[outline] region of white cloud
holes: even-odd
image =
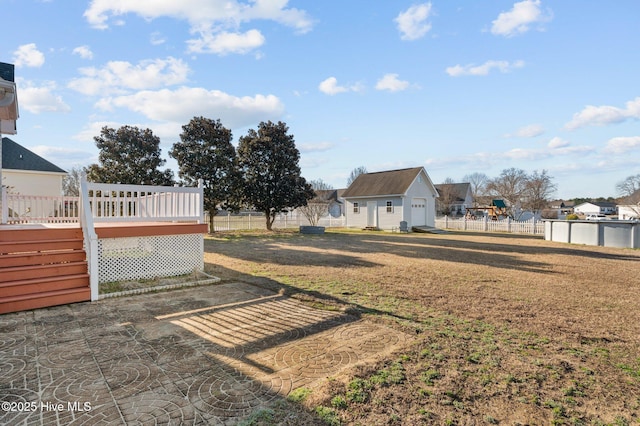
[[[322,152],[327,151],[333,148],[334,144],[330,142],[319,142],[317,143],[304,143],[299,145],[300,151],[305,153],[316,152]]]
[[[22,79],[18,79],[17,84],[19,88],[19,106],[24,109],[32,113],[37,114],[45,112],[59,112],[66,113],[71,111],[70,106],[65,103],[60,96],[54,93],[57,89],[55,82],[51,81],[45,82],[41,86],[37,86],[31,82]]]
[[[527,32],[532,24],[541,24],[549,21],[552,17],[551,12],[547,14],[543,14],[540,8],[541,4],[541,0],[525,0],[514,4],[510,11],[500,13],[497,19],[492,22],[491,32],[496,35],[511,36]]]
[[[93,153],[80,149],[68,148],[40,145],[28,148],[35,153],[68,171],[75,165],[86,165],[92,162],[94,155]]]
[[[422,37],[431,29],[431,25],[427,20],[430,15],[432,6],[430,2],[417,5],[410,6],[406,11],[400,13],[394,20],[396,22],[398,29],[401,33],[401,40],[415,40]]]
[[[117,122],[109,121],[93,121],[84,127],[79,133],[75,134],[72,138],[75,140],[82,142],[93,143],[94,141],[94,136],[98,136],[100,132],[103,127],[118,128],[122,126],[122,124]]]
[[[264,36],[257,30],[253,29],[243,33],[234,33],[226,32],[212,33],[208,31],[202,32],[200,39],[187,40],[188,52],[193,53],[213,53],[223,55],[230,53],[236,53],[245,54],[263,45],[265,41]]]
[[[538,136],[544,133],[544,127],[538,124],[531,124],[533,125],[528,125],[518,129],[515,133],[511,134],[506,134],[505,137],[531,138]]]
[[[80,46],[73,49],[72,53],[80,56],[81,58],[86,59],[93,59],[93,53],[90,48],[89,46],[85,45],[81,46]]]
[[[13,52],[13,61],[16,67],[32,67],[39,68],[44,64],[45,60],[44,54],[38,50],[35,43],[32,43],[19,46],[17,50]]]
[[[263,44],[265,39],[256,29],[242,33],[237,30],[241,25],[256,20],[270,20],[295,29],[296,33],[307,33],[313,26],[313,21],[305,11],[287,6],[288,0],[254,0],[247,2],[241,2],[237,0],[139,0],[133,1],[111,0],[93,0],[84,13],[84,17],[96,29],[107,29],[111,23],[127,14],[134,14],[148,20],[165,17],[189,21],[192,33],[200,34],[200,38],[188,41],[189,51],[201,53],[245,53],[250,49]]]
[[[626,108],[620,108],[612,106],[596,106],[588,105],[581,111],[573,116],[572,120],[565,125],[565,129],[572,130],[591,125],[600,126],[622,122],[628,119],[640,119],[640,97],[638,97],[626,103]]]
[[[125,93],[129,90],[139,90],[179,84],[185,82],[190,69],[182,60],[169,57],[167,59],[145,60],[136,65],[123,61],[115,61],[109,62],[102,68],[89,67],[79,69],[83,77],[72,80],[68,86],[72,89],[87,95],[99,95],[106,96]]]
[[[609,140],[604,150],[606,153],[621,154],[630,151],[636,150],[640,150],[640,136],[633,137],[616,137]]]
[[[547,146],[552,149],[564,148],[565,147],[569,146],[569,142],[559,137],[554,137],[549,141]]]
[[[201,115],[219,118],[227,126],[231,128],[237,128],[253,124],[257,122],[281,117],[284,111],[284,106],[280,99],[273,95],[261,95],[238,97],[216,90],[207,90],[203,88],[196,88],[182,87],[175,90],[141,91],[135,94],[101,99],[96,106],[103,109],[124,108],[142,114],[150,120],[187,123],[192,117]]]
[[[391,73],[383,76],[377,83],[375,87],[378,90],[386,90],[392,92],[403,91],[409,87],[409,82],[398,79],[398,74]]]
[[[446,68],[446,73],[453,77],[469,75],[474,76],[484,76],[489,74],[491,70],[496,69],[503,73],[507,73],[514,69],[523,67],[525,62],[521,60],[513,62],[490,60],[479,66],[473,64],[469,64],[464,66],[458,65]]]
[[[348,86],[339,86],[336,77],[329,77],[320,83],[318,87],[320,91],[328,95],[335,95],[337,94],[351,91],[352,92],[358,92],[364,89],[359,83]]]
[[[162,34],[161,33],[156,31],[156,32],[151,33],[150,38],[150,43],[153,45],[160,45],[165,43],[166,42],[166,38],[162,36]]]
[[[425,164],[432,169],[446,169],[454,166],[476,170],[500,166],[513,161],[542,161],[560,157],[583,157],[595,153],[596,149],[590,146],[577,146],[573,147],[558,138],[554,138],[556,146],[552,146],[553,139],[546,148],[540,149],[516,148],[501,152],[479,152],[467,155],[442,158],[431,158],[426,160]]]

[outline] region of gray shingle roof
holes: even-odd
[[[450,184],[436,184],[434,185],[438,192],[442,194],[448,194],[451,196],[455,197],[455,201],[465,201],[468,192],[470,187],[470,183],[452,183]]]
[[[66,171],[57,166],[8,138],[2,138],[2,168],[5,169],[17,170],[40,171],[47,172],[66,173]]]
[[[376,196],[391,195],[399,195],[403,194],[407,191],[414,180],[423,169],[422,167],[404,169],[361,174],[358,176],[342,195],[343,198],[356,197]]]

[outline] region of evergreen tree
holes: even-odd
[[[188,124],[182,127],[183,131],[180,135],[181,141],[174,144],[169,155],[177,160],[179,167],[179,176],[188,186],[197,186],[198,180],[203,179],[204,207],[209,213],[210,231],[213,232],[213,217],[218,213],[218,207],[225,208],[236,208],[237,193],[240,178],[235,149],[232,144],[232,132],[221,124],[220,120],[214,120],[202,117],[194,117]]]
[[[314,192],[312,188],[301,175],[299,164],[300,154],[296,147],[293,135],[288,134],[288,128],[284,122],[273,123],[269,121],[260,123],[257,130],[250,129],[247,135],[240,138],[237,151],[239,164],[243,177],[243,195],[246,202],[265,214],[267,230],[271,230],[275,218],[278,213],[306,205],[308,200],[314,197]]]
[[[167,162],[161,158],[160,139],[154,135],[150,129],[141,129],[131,126],[123,126],[116,130],[108,127],[103,127],[100,136],[93,137],[100,151],[99,158],[99,164],[93,164],[86,168],[87,179],[94,182],[132,184],[161,185],[173,185],[173,172],[169,169],[162,171],[158,169]]]

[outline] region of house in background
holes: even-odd
[[[436,184],[435,187],[438,191],[439,197],[437,201],[437,213],[453,216],[464,216],[468,207],[473,207],[474,201],[470,183],[447,183],[445,184]]]
[[[2,184],[7,188],[7,193],[35,196],[61,196],[63,189],[63,180],[67,173],[66,171],[57,166],[8,138],[2,138],[2,174],[3,180]]]
[[[618,205],[618,220],[629,220],[640,219],[640,203],[635,205]]]
[[[342,197],[345,201],[346,227],[354,227],[390,230],[400,227],[400,222],[405,221],[409,228],[416,226],[428,226],[433,227],[435,223],[435,204],[438,193],[426,171],[423,167],[412,168],[361,174],[353,182],[343,193]]]
[[[574,206],[574,213],[581,215],[596,214],[601,214],[610,215],[616,213],[616,203],[608,202],[587,202]]]

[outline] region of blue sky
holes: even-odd
[[[233,131],[234,141],[265,120],[286,121],[301,153],[302,176],[343,188],[352,169],[363,165],[370,171],[424,166],[435,183],[477,172],[496,178],[503,169],[514,167],[529,172],[547,170],[558,186],[558,198],[616,196],[615,183],[640,172],[640,1],[561,0],[489,1],[435,0],[430,2],[361,0],[304,2],[281,0],[100,0],[88,1],[0,0],[2,11],[0,62],[15,63],[20,115],[17,134],[10,137],[65,169],[98,161],[94,138],[103,126],[133,125],[150,129],[161,138],[166,165],[176,171],[178,166],[166,154],[193,115],[218,119]]]

